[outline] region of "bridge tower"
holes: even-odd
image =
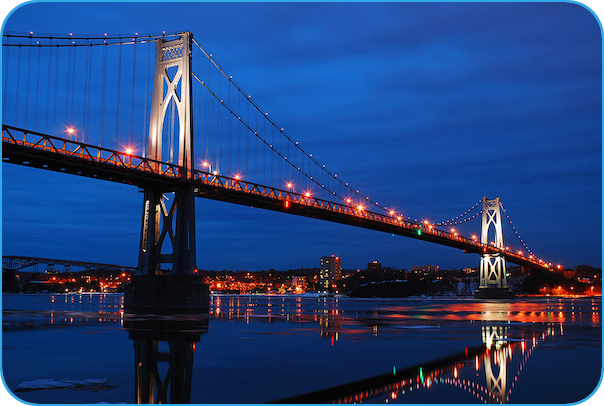
[[[180,168],[180,184],[176,190],[170,190],[149,188],[144,190],[144,202],[138,267],[139,273],[153,275],[161,273],[161,265],[167,263],[172,271],[177,274],[191,274],[196,265],[195,236],[195,216],[193,187],[190,181],[192,177],[193,165],[191,68],[192,34],[184,31],[178,39],[172,41],[156,40],[155,69],[152,96],[147,157],[158,162],[152,165],[154,170],[159,170],[162,159],[162,149],[165,145],[163,135],[164,123],[168,106],[174,102],[178,116],[178,145],[171,146],[174,150],[178,150],[178,164]],[[166,208],[164,197],[165,193],[175,193],[170,209]],[[167,254],[163,251],[172,246],[172,252]]]
[[[508,288],[506,276],[505,257],[500,253],[492,253],[484,252],[481,257],[479,281],[479,288],[475,293],[475,297],[480,298],[509,298],[514,297],[513,293]],[[494,230],[494,247],[501,249],[504,247],[503,239],[500,202],[498,197],[494,199],[490,200],[485,197],[483,199],[482,223],[481,240],[482,244],[490,244],[489,239],[489,232],[492,225]]]
[[[154,161],[151,165],[154,171],[161,171],[162,162],[167,161],[162,154],[162,149],[170,148],[178,156],[179,182],[177,187],[145,187],[138,264],[138,276],[134,278],[125,293],[125,307],[133,309],[148,308],[162,309],[201,308],[207,307],[209,299],[208,287],[194,273],[196,265],[195,210],[194,200],[193,169],[192,76],[191,64],[192,56],[192,33],[184,32],[175,40],[167,41],[161,38],[156,40],[155,59],[147,157]],[[164,138],[164,128],[167,133],[166,112],[172,102],[176,113],[174,121],[178,126],[178,144],[168,145],[169,136]],[[169,210],[164,201],[173,192]],[[162,275],[169,269],[171,275]],[[167,264],[167,269],[162,269],[162,264]]]

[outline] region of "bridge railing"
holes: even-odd
[[[6,125],[2,125],[2,142],[25,147],[77,158],[118,167],[138,170],[172,178],[180,178],[180,169],[179,165],[159,161],[135,155],[127,150],[121,152],[81,142],[40,133]]]

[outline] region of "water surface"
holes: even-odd
[[[108,294],[24,295],[3,294],[3,375],[6,387],[24,401],[38,403],[156,402],[203,403],[329,402],[366,403],[574,403],[588,397],[599,383],[601,371],[601,298],[543,298],[506,301],[479,301],[472,299],[366,299],[283,295],[264,296],[212,295],[210,311],[206,314],[167,316],[125,314],[122,309],[123,296]]]

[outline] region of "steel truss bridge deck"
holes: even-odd
[[[130,267],[111,264],[77,261],[33,257],[19,256],[6,256],[2,255],[2,270],[11,270],[13,271],[29,267],[40,263],[45,264],[82,267],[91,268],[96,267],[101,268],[114,269],[124,271],[122,270],[136,271],[137,267]]]
[[[463,250],[468,253],[502,255],[509,262],[532,268],[549,266],[541,260],[483,243],[476,240],[438,229],[434,226],[410,221],[397,217],[359,209],[355,206],[319,199],[306,195],[249,182],[239,179],[198,170],[194,170],[190,179],[186,179],[177,164],[168,163],[53,136],[11,126],[2,125],[2,154],[3,162],[27,166],[137,186],[144,189],[177,190],[186,182],[194,185],[195,196],[330,221],[422,240]]]

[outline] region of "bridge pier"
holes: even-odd
[[[475,291],[474,296],[477,299],[511,299],[515,298],[515,293],[508,288],[493,287],[488,288],[479,288]]]
[[[204,311],[209,308],[209,286],[204,283],[200,275],[184,275],[175,274],[171,275],[134,275],[129,284],[125,286],[124,297],[124,309],[130,311],[144,312],[156,314],[185,310],[191,311],[193,310]]]

